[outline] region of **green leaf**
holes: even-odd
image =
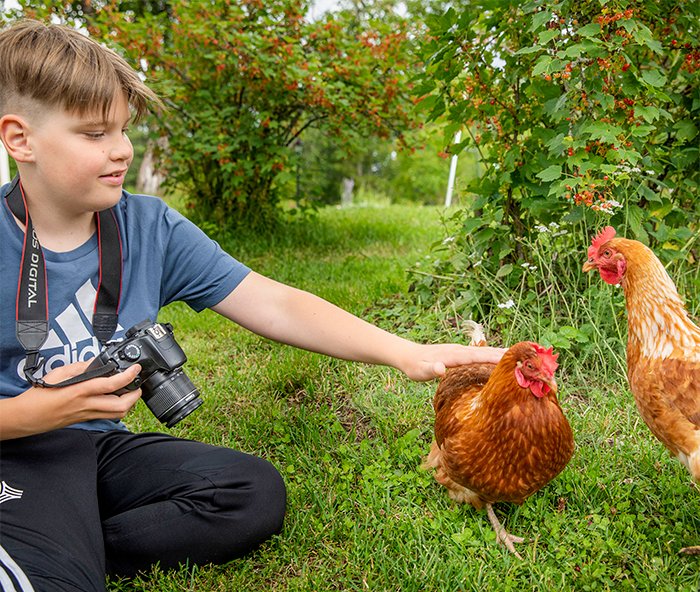
[[[656,129],[656,126],[645,124],[647,125],[642,125],[632,128],[631,134],[635,137],[644,137],[648,135]]]
[[[676,136],[676,140],[680,143],[685,143],[693,139],[698,133],[698,129],[694,122],[688,119],[685,119],[678,122],[674,125],[674,129],[677,130]]]
[[[622,128],[614,125],[602,122],[594,122],[582,127],[581,132],[590,134],[590,138],[599,140],[610,143],[613,143],[617,141],[617,136],[623,132]]]
[[[549,43],[553,39],[560,35],[559,29],[550,29],[543,32],[539,34],[538,41],[540,45],[545,45]]]
[[[566,223],[576,223],[582,221],[584,217],[584,209],[581,207],[571,209],[567,214],[563,215],[562,221]]]
[[[644,70],[642,73],[642,77],[645,82],[651,86],[656,87],[663,87],[667,81],[667,77],[658,70],[654,69],[652,70]]]
[[[509,275],[512,271],[513,269],[513,265],[511,264],[506,264],[501,267],[496,274],[496,277],[499,278]]]
[[[659,205],[655,207],[650,208],[649,211],[652,215],[659,219],[663,219],[670,213],[673,211],[674,207],[673,203],[669,200],[662,199],[658,201]]]
[[[635,117],[642,117],[646,122],[650,123],[658,119],[660,114],[659,109],[655,107],[651,106],[635,106],[634,111]]]
[[[659,195],[648,187],[645,183],[640,183],[637,189],[637,193],[649,201],[656,202],[660,202],[662,201]]]
[[[532,72],[533,77],[539,76],[547,71],[552,62],[552,57],[545,55],[540,58],[535,65]]]
[[[595,97],[599,102],[602,108],[606,111],[613,110],[615,105],[615,101],[613,96],[607,93],[596,93]]]
[[[535,32],[552,19],[552,13],[548,11],[543,11],[537,13],[533,16],[531,24],[528,30],[530,32]]]
[[[645,218],[645,213],[643,209],[636,205],[632,204],[627,208],[627,219],[635,238],[646,242],[647,238],[647,234],[643,228],[642,224]]]
[[[589,23],[578,30],[577,33],[578,35],[586,37],[594,37],[600,34],[601,28],[598,23]]]
[[[426,97],[418,103],[417,103],[416,107],[417,109],[426,111],[432,109],[436,104],[440,98],[438,95],[432,94]]]
[[[522,48],[514,53],[513,55],[524,55],[534,53],[541,51],[542,51],[543,48],[538,45],[527,47]]]
[[[639,28],[632,33],[634,40],[641,45],[644,45],[649,48],[657,54],[662,55],[664,53],[662,44],[658,40],[654,39],[652,33],[649,28],[642,24],[639,24]]]
[[[540,179],[545,182],[553,181],[560,178],[562,174],[562,167],[559,165],[551,165],[536,175]]]

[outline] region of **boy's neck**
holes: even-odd
[[[77,248],[89,240],[96,231],[95,215],[91,212],[71,212],[59,207],[49,199],[41,199],[41,192],[27,188],[23,181],[24,193],[32,223],[37,237],[42,247],[55,252],[67,252]],[[24,229],[23,225],[17,220],[18,225]]]

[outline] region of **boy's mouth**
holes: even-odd
[[[121,170],[117,171],[103,175],[100,178],[110,182],[122,182],[126,175],[127,170]]]

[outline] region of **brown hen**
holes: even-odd
[[[435,468],[435,479],[447,488],[449,496],[456,501],[468,503],[478,509],[485,506],[498,540],[520,559],[512,543],[524,540],[507,533],[492,510],[495,502],[520,503],[554,479],[565,467],[573,454],[574,444],[572,431],[557,400],[554,373],[558,365],[552,351],[532,342],[520,342],[510,348],[498,364],[471,364],[449,369],[440,383],[434,398],[435,422],[435,440],[423,466]],[[481,326],[473,325],[472,343],[484,343]]]
[[[654,435],[688,470],[694,479],[700,483],[700,329],[690,319],[674,283],[659,260],[650,249],[638,241],[615,237],[616,233],[612,227],[607,227],[594,238],[588,250],[588,259],[583,267],[584,271],[597,270],[604,281],[610,284],[621,284],[625,294],[628,321],[627,372],[630,388],[641,416]]]

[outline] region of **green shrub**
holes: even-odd
[[[541,298],[552,278],[543,277],[539,285],[527,272],[528,266],[539,265],[533,246],[544,240],[540,228],[558,224],[569,233],[557,238],[552,255],[553,272],[583,294],[587,283],[576,273],[595,226],[612,223],[621,234],[650,243],[665,262],[676,259],[697,262],[699,205],[697,194],[699,180],[697,115],[700,110],[698,24],[699,5],[695,2],[568,1],[500,2],[484,1],[457,3],[444,14],[429,19],[430,33],[423,46],[427,65],[417,92],[430,119],[447,118],[446,143],[458,129],[465,130],[465,140],[451,149],[457,152],[468,147],[478,150],[485,173],[470,186],[475,198],[452,221],[456,248],[440,248],[436,275],[465,277],[448,296],[469,311],[480,305],[490,312],[501,301],[485,287],[497,280],[504,292],[529,294],[523,298]]]
[[[408,114],[406,32],[401,27],[373,26],[351,31],[331,15],[320,21],[306,21],[307,4],[298,0],[247,1],[235,3],[218,0],[205,3],[171,3],[167,11],[137,15],[124,10],[121,2],[110,2],[90,20],[91,33],[119,46],[165,100],[170,109],[156,116],[156,132],[168,141],[160,157],[167,174],[167,184],[188,193],[193,217],[223,225],[269,226],[278,213],[278,187],[294,178],[293,146],[305,129],[318,125],[333,136],[388,136],[395,129],[405,129],[410,119]]]

